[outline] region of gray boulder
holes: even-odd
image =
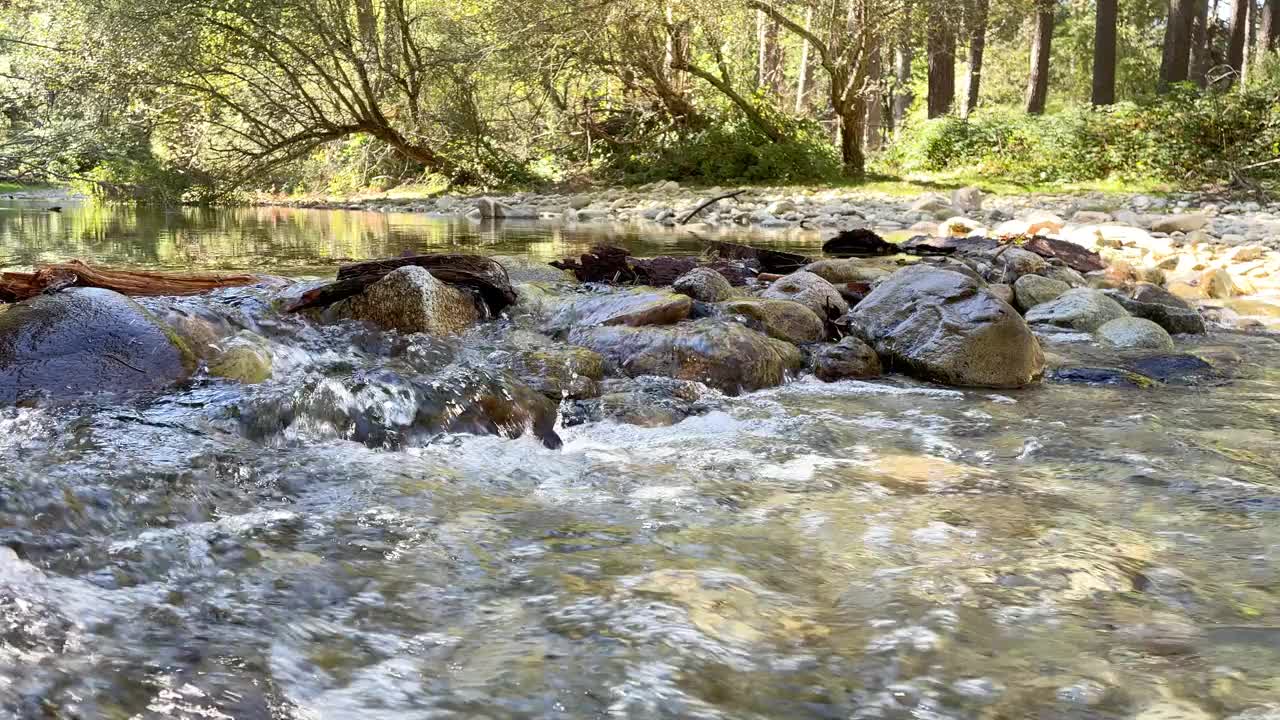
[[[1146,319],[1134,317],[1124,317],[1107,322],[1096,330],[1096,336],[1106,344],[1121,349],[1149,349],[1170,351],[1174,349],[1174,343],[1168,332],[1156,323]]]
[[[827,337],[825,322],[807,307],[795,301],[771,299],[758,299],[752,298],[725,302],[719,306],[722,311],[728,314],[746,317],[749,326],[774,338],[795,344],[803,344],[821,341]]]
[[[1019,310],[1025,312],[1033,307],[1055,299],[1072,288],[1067,283],[1042,276],[1033,274],[1022,275],[1014,284],[1015,303]]]
[[[1107,291],[1108,295],[1122,306],[1133,316],[1153,321],[1171,334],[1205,334],[1207,330],[1206,324],[1200,313],[1185,301],[1162,288],[1148,283],[1140,283],[1132,290],[1132,298],[1119,291]]]
[[[720,273],[709,268],[695,268],[676,279],[672,286],[674,291],[688,296],[695,300],[710,303],[722,302],[733,296],[733,289],[728,280]]]
[[[636,327],[650,325],[664,325],[677,323],[687,318],[692,308],[692,301],[688,296],[665,290],[639,290],[613,293],[577,300],[560,310],[553,318],[549,326],[552,331],[561,332],[577,326],[601,326],[624,325]]]
[[[1033,325],[1049,326],[1087,332],[1093,332],[1109,321],[1129,315],[1121,305],[1101,291],[1084,288],[1070,290],[1048,302],[1035,305],[1026,314],[1026,320]]]
[[[370,322],[384,329],[409,333],[420,332],[435,335],[448,335],[461,333],[484,318],[473,295],[438,280],[425,269],[414,265],[396,269],[358,295],[335,304],[328,313],[332,318]]]
[[[1210,220],[1205,214],[1187,213],[1164,216],[1157,219],[1152,223],[1151,228],[1153,232],[1168,233],[1180,232],[1187,233],[1202,229],[1208,225]]]
[[[515,357],[513,364],[513,373],[532,389],[554,400],[595,398],[600,394],[599,382],[604,378],[604,358],[597,353],[583,347],[569,346],[553,346],[524,351]]]
[[[831,283],[814,273],[802,270],[787,275],[777,280],[761,295],[765,298],[791,300],[803,304],[821,318],[844,315],[849,309],[848,303]]]
[[[1044,358],[1039,343],[1016,310],[990,293],[974,279],[962,273],[940,267],[918,265],[899,270],[883,282],[856,307],[851,316],[853,326],[866,338],[890,368],[899,368],[923,378],[957,386],[1020,387],[1037,380],[1043,372]]]
[[[834,382],[846,379],[871,378],[880,376],[883,372],[882,364],[874,349],[858,338],[850,336],[837,343],[824,346],[814,352],[811,361],[813,371],[816,377],[825,382]]]
[[[129,298],[105,289],[77,288],[35,298],[0,310],[0,403],[11,403],[36,395],[58,400],[96,392],[121,393],[162,389],[188,377],[195,368],[194,356],[178,336]]]
[[[510,206],[495,198],[483,197],[476,200],[475,207],[482,219],[535,219],[539,216],[536,209],[523,206]]]
[[[701,382],[730,394],[776,386],[785,380],[787,373],[798,369],[804,361],[799,350],[792,345],[771,338],[736,323],[705,319],[673,326],[651,327],[606,326],[577,328],[569,336],[569,342],[591,349],[603,355],[610,370],[632,377],[651,375]]]

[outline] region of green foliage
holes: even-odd
[[[1157,180],[1180,184],[1227,181],[1239,168],[1275,157],[1280,151],[1280,102],[1272,92],[1201,92],[1185,86],[1148,105],[1126,103],[1099,109],[1080,107],[1040,117],[1028,116],[1011,107],[977,111],[968,121],[950,117],[915,124],[892,150],[887,160],[904,171],[970,171],[1035,183],[1068,183],[1102,179]]]
[[[610,165],[623,173],[627,180],[637,182],[672,179],[705,183],[796,182],[831,180],[841,175],[840,156],[820,126],[815,123],[792,120],[784,127],[787,140],[774,143],[757,128],[742,118],[734,117],[711,124],[702,130],[673,136],[668,141],[610,156]]]

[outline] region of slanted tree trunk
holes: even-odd
[[[1171,85],[1187,81],[1189,76],[1189,69],[1191,38],[1191,29],[1195,0],[1170,0],[1168,20],[1166,25],[1159,84],[1159,90],[1164,93]]]
[[[1249,30],[1249,6],[1253,0],[1235,0],[1230,28],[1230,34],[1227,57],[1227,63],[1235,72],[1237,76],[1242,76],[1244,71],[1245,47]]]
[[[951,21],[946,15],[945,10],[931,3],[927,33],[928,78],[927,116],[934,119],[950,112],[954,104],[955,88],[955,35]]]
[[[967,118],[977,106],[979,101],[989,8],[989,0],[972,0],[969,19],[969,40],[968,73],[965,99],[961,113],[962,117]]]
[[[1093,65],[1092,92],[1091,100],[1093,105],[1098,106],[1109,105],[1115,102],[1117,24],[1117,0],[1097,0],[1095,26],[1095,43]]]
[[[1026,113],[1035,115],[1043,114],[1046,104],[1049,79],[1051,46],[1053,37],[1056,9],[1054,0],[1037,0],[1035,24],[1031,53],[1031,63],[1026,100]]]
[[[1261,16],[1258,47],[1260,55],[1280,48],[1280,0],[1264,0]]]

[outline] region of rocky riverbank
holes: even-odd
[[[500,197],[445,196],[428,200],[297,201],[296,206],[425,213],[480,222],[502,221],[580,224],[623,223],[646,228],[729,235],[741,231],[789,234],[826,234],[866,227],[888,236],[973,234],[1016,235],[1031,230],[1100,251],[1118,281],[1142,281],[1159,285],[1188,300],[1209,302],[1217,320],[1243,327],[1274,322],[1280,314],[1280,203],[1224,202],[1189,194],[1166,197],[1091,195],[986,196],[975,187],[905,198],[843,189],[746,188],[737,196],[712,203],[685,225],[681,221],[710,198],[737,191],[719,188],[691,189],[670,181],[633,189],[618,188],[578,194],[518,194]],[[1234,300],[1255,295],[1261,300]]]

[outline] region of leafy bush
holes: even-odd
[[[1103,179],[1154,180],[1176,183],[1225,181],[1244,166],[1274,158],[1280,151],[1280,102],[1274,92],[1202,92],[1192,88],[1180,88],[1147,105],[1121,104],[1103,108],[1083,107],[1037,118],[1010,108],[983,109],[966,121],[951,116],[916,124],[889,153],[887,160],[906,171],[975,171],[1027,182],[1068,182]],[[1280,166],[1259,169],[1261,177],[1280,177]]]
[[[670,179],[710,183],[799,182],[830,179],[839,176],[841,166],[838,154],[820,126],[808,121],[784,120],[781,124],[787,140],[774,143],[762,132],[744,119],[734,118],[713,123],[704,129],[672,136],[668,141],[631,148],[610,158],[610,165],[623,173],[628,181],[641,182]]]

